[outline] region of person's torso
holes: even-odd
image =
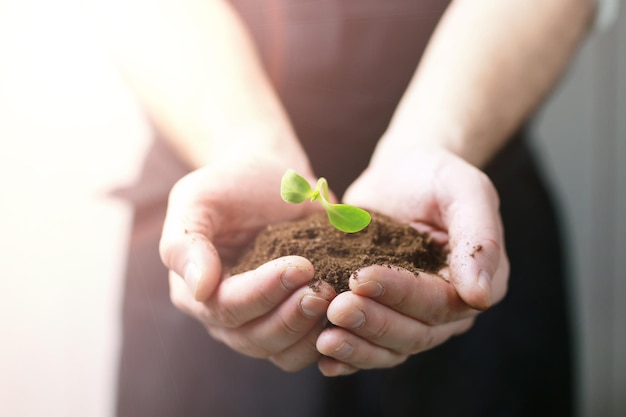
[[[376,143],[387,127],[392,114],[412,75],[436,25],[447,6],[448,1],[428,0],[230,0],[242,17],[256,43],[265,67],[283,102],[296,131],[310,158],[317,175],[328,177],[338,194],[366,167]]]

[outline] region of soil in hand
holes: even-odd
[[[349,277],[359,269],[371,265],[384,265],[403,268],[415,273],[422,271],[435,273],[445,266],[447,253],[427,235],[419,232],[410,226],[396,222],[390,218],[377,213],[372,213],[372,221],[366,229],[357,233],[349,234],[336,230],[330,223],[324,212],[319,212],[301,220],[270,225],[260,232],[256,239],[231,270],[232,274],[240,273],[257,267],[276,258],[289,255],[298,255],[309,259],[315,267],[315,275],[310,285],[314,287],[321,279],[334,287],[337,293],[348,290]]]

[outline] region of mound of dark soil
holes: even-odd
[[[253,269],[271,260],[282,256],[293,255],[303,256],[311,261],[315,268],[315,275],[311,284],[312,288],[320,280],[326,281],[334,287],[337,293],[348,290],[348,281],[351,275],[361,268],[370,265],[384,265],[403,268],[416,273],[423,271],[434,273],[440,270],[445,264],[447,254],[426,235],[419,232],[410,226],[396,222],[388,217],[372,212],[372,222],[365,230],[353,234],[349,234],[336,230],[329,222],[325,213],[321,212],[301,220],[271,225],[259,233],[255,241],[241,257],[230,272],[234,274]]]

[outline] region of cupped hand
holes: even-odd
[[[449,250],[448,266],[436,275],[424,273],[415,275],[405,270],[376,266],[364,268],[350,279],[350,291],[338,295],[330,304],[327,317],[336,327],[327,328],[317,339],[317,348],[324,356],[317,364],[323,373],[330,376],[348,374],[361,369],[392,367],[406,360],[409,356],[437,346],[449,338],[470,329],[476,315],[502,299],[506,293],[509,269],[499,211],[499,199],[492,184],[485,174],[460,158],[442,149],[421,149],[419,153],[408,152],[397,158],[377,158],[348,190],[344,199],[346,203],[377,211],[430,233],[434,239]]]
[[[335,293],[329,286],[323,286],[315,292],[307,285],[313,276],[313,267],[308,260],[295,256],[284,257],[238,275],[228,276],[227,265],[235,260],[245,246],[251,242],[261,228],[271,223],[298,218],[315,209],[314,205],[290,205],[280,200],[280,178],[287,167],[280,159],[270,156],[256,155],[252,158],[215,164],[196,170],[180,180],[172,189],[160,244],[161,259],[170,271],[170,297],[178,308],[199,320],[213,337],[239,352],[249,356],[269,359],[284,370],[298,370],[318,360],[320,355],[315,346],[315,341],[324,327],[326,310]],[[313,181],[313,176],[306,167],[299,167],[301,173]]]

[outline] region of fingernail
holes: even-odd
[[[333,357],[337,359],[341,359],[343,360],[348,359],[351,355],[353,351],[353,347],[348,343],[347,342],[343,342],[334,352]]]
[[[295,266],[287,266],[282,272],[280,277],[281,283],[285,289],[291,291],[297,288],[302,285],[302,279],[297,277],[297,274],[301,274],[307,271],[303,269]]]
[[[344,316],[341,321],[342,323],[342,327],[353,329],[357,329],[363,326],[365,322],[365,317],[364,313],[360,310],[353,310],[353,311]]]
[[[302,312],[306,317],[311,318],[318,318],[325,314],[328,307],[329,303],[328,301],[322,298],[310,295],[304,295],[300,301],[300,305]]]
[[[299,269],[294,266],[289,266],[284,269],[283,270],[280,275],[280,282],[283,286],[286,289],[290,291],[295,290],[297,286],[296,285],[293,281],[294,281],[293,276],[293,271],[298,271]]]
[[[381,296],[384,292],[384,287],[379,282],[369,281],[362,284],[360,284],[355,288],[355,292],[356,292],[360,295],[374,298]]]
[[[195,294],[201,277],[201,271],[195,263],[191,262],[187,264],[184,273],[184,279],[191,291]]]
[[[483,270],[482,269],[479,273],[476,281],[478,286],[486,291],[490,292],[491,290],[491,277],[487,271]]]

